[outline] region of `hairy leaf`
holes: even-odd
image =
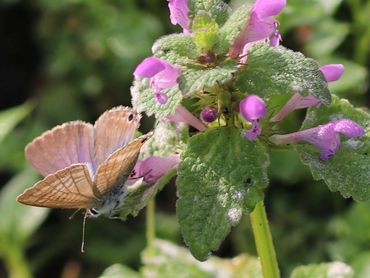
[[[240,91],[259,95],[263,97],[268,97],[272,95],[283,94],[295,92],[299,92],[303,95],[311,95],[317,98],[325,105],[329,105],[331,101],[331,96],[326,82],[317,62],[311,58],[307,58],[302,54],[288,49],[282,46],[272,47],[265,43],[258,43],[251,48],[248,54],[248,58],[246,64],[243,68],[238,76],[237,85]]]
[[[261,268],[258,259],[247,254],[243,254],[231,259],[223,259],[213,256],[206,262],[200,262],[194,259],[186,249],[164,240],[156,240],[153,246],[148,247],[143,253],[143,261],[145,265],[142,270],[145,277],[156,277],[160,278],[165,277],[184,277],[201,278],[205,277],[220,278],[239,278],[246,277],[245,274],[248,273],[248,277],[258,278],[262,278]]]
[[[181,90],[184,95],[190,95],[194,93],[198,92],[203,89],[210,89],[220,84],[223,84],[229,82],[233,78],[233,74],[236,70],[236,62],[232,61],[227,61],[222,64],[218,66],[210,68],[206,68],[198,66],[190,67],[183,71],[180,81],[179,85]]]
[[[188,149],[182,155],[182,162],[179,167],[178,177],[177,181],[179,198],[177,202],[177,214],[184,239],[194,256],[200,260],[206,260],[210,252],[217,249],[232,227],[238,224],[243,213],[248,212],[253,209],[255,204],[261,199],[262,191],[268,184],[266,170],[269,160],[264,148],[258,141],[250,142],[241,135],[239,130],[233,127],[223,127],[210,130],[192,137],[189,141]]]
[[[140,112],[145,112],[148,116],[155,115],[156,119],[161,119],[175,112],[177,105],[181,102],[182,96],[177,86],[162,91],[168,96],[168,100],[165,104],[161,104],[155,99],[153,89],[149,85],[149,79],[141,79],[143,80],[136,79],[131,89],[132,102],[133,108]]]
[[[327,161],[322,161],[319,157],[319,150],[308,144],[298,144],[297,149],[301,156],[303,162],[309,166],[313,175],[316,180],[323,179],[331,191],[338,191],[346,198],[351,197],[359,201],[364,201],[370,199],[370,133],[370,114],[362,110],[354,108],[347,100],[334,97],[333,102],[329,107],[312,108],[308,112],[305,120],[302,126],[302,129],[310,128],[334,120],[345,118],[351,119],[361,125],[367,132],[364,136],[350,139],[342,135],[341,146],[338,152]]]
[[[190,10],[189,16],[190,18],[194,18],[199,11],[206,11],[210,17],[214,20],[220,25],[224,24],[224,22],[228,19],[230,10],[230,8],[224,1],[220,0],[189,0],[188,2]]]

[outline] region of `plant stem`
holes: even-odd
[[[155,232],[155,199],[153,198],[154,199],[150,200],[147,206],[146,211],[146,229],[147,245],[150,246],[154,243],[156,237]]]
[[[31,272],[27,263],[25,260],[24,255],[21,248],[17,246],[9,246],[4,254],[4,260],[7,268],[9,272],[9,277],[14,278],[28,278],[32,277]]]
[[[263,201],[256,204],[254,211],[250,215],[251,222],[255,239],[256,246],[258,255],[260,258],[263,276],[265,278],[279,278],[280,276],[276,255],[272,240],[271,232],[270,231]]]

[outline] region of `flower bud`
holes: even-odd
[[[216,120],[217,118],[217,113],[215,109],[208,107],[207,107],[203,109],[200,115],[202,120],[207,123],[210,123]]]

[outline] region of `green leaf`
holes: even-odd
[[[179,167],[177,183],[178,189],[177,214],[184,239],[194,256],[200,260],[206,260],[211,250],[216,250],[229,232],[231,227],[238,224],[243,213],[251,211],[257,202],[262,199],[262,189],[266,187],[268,183],[266,171],[269,160],[264,148],[258,141],[250,142],[241,135],[239,130],[233,127],[223,127],[209,130],[192,137],[189,141],[188,149],[182,155],[182,162]]]
[[[174,64],[185,64],[191,62],[191,60],[195,60],[201,55],[196,44],[195,44],[193,36],[182,34],[173,34],[165,36],[158,39],[154,44],[152,48],[152,51],[155,56],[159,58],[165,59],[170,62]]]
[[[260,43],[255,45],[250,49],[246,66],[241,71],[237,80],[237,87],[243,92],[253,93],[264,97],[268,97],[272,95],[283,94],[294,92],[300,92],[304,95],[310,95],[314,96],[324,104],[329,105],[331,101],[331,96],[327,84],[322,73],[319,69],[317,62],[311,58],[307,58],[302,54],[298,52],[294,52],[282,46],[272,47],[265,43]]]
[[[203,89],[212,89],[220,84],[224,84],[232,80],[233,74],[237,69],[237,65],[235,61],[229,60],[218,66],[212,68],[196,67],[188,68],[182,72],[182,76],[180,77],[180,81],[179,85],[181,90],[184,95],[190,95],[197,92],[201,91]]]
[[[243,29],[246,23],[249,18],[249,16],[251,9],[251,5],[247,4],[245,4],[236,9],[223,26],[220,30],[221,35],[229,42],[229,45],[233,42],[236,37]]]
[[[188,4],[190,9],[189,16],[192,20],[194,18],[199,11],[206,11],[210,17],[220,25],[224,24],[226,20],[227,20],[229,16],[230,8],[224,1],[220,0],[189,0]]]
[[[218,24],[210,18],[206,12],[199,12],[195,17],[193,21],[193,30],[195,42],[198,44],[203,51],[207,52],[211,51],[214,46],[218,42],[219,38],[218,34],[219,30]]]
[[[335,120],[343,118],[348,118],[358,123],[368,132],[362,137],[349,139],[343,136],[341,146],[339,150],[333,157],[326,161],[319,159],[319,150],[309,144],[301,144],[297,145],[297,149],[301,156],[302,161],[309,166],[313,176],[317,180],[323,179],[331,191],[339,191],[345,198],[352,197],[356,200],[361,201],[370,199],[370,191],[368,190],[370,186],[370,139],[369,135],[370,127],[370,114],[362,110],[354,108],[347,100],[333,97],[333,103],[328,107],[321,106],[320,109],[312,108],[308,111],[306,118],[301,129],[306,129]]]
[[[140,278],[141,276],[140,274],[128,267],[124,265],[119,264],[115,264],[105,269],[105,270],[100,277],[101,278],[123,278],[121,277],[130,278]]]
[[[142,148],[140,152],[140,159],[144,159],[153,156],[168,156],[173,155],[177,153],[181,153],[185,148],[188,137],[188,125],[184,124],[175,123],[170,121],[158,121],[155,127],[154,134],[146,143]]]
[[[141,80],[137,79],[135,80],[133,85],[131,88],[132,102],[133,108],[140,112],[146,112],[147,116],[155,115],[156,119],[161,119],[167,116],[167,115],[175,113],[177,105],[181,102],[182,96],[177,86],[162,91],[168,96],[168,100],[165,104],[161,104],[155,99],[153,90],[149,84],[149,79],[146,78]]]
[[[327,278],[350,278],[354,277],[353,275],[353,271],[351,267],[341,262],[337,261],[337,262],[314,264],[296,267],[291,274],[290,278],[320,278],[318,277]]]
[[[24,103],[22,105],[5,110],[0,112],[0,142],[4,139],[6,135],[14,129],[17,124],[21,121],[32,111],[33,107],[34,106],[30,103]]]
[[[148,203],[176,174],[176,169],[172,169],[163,176],[153,185],[139,182],[136,183],[127,187],[127,193],[124,198],[124,202],[121,209],[120,218],[126,219],[128,215],[132,215],[132,216],[136,217],[140,210],[147,206]]]
[[[23,244],[26,239],[33,233],[44,220],[48,214],[49,210],[45,208],[40,208],[24,205],[16,202],[16,197],[23,192],[23,190],[33,185],[38,180],[39,176],[36,171],[28,167],[12,179],[4,186],[0,192],[0,214],[2,215],[0,218],[0,242],[3,241],[10,243]]]
[[[243,254],[231,259],[223,259],[213,256],[206,262],[200,262],[194,259],[186,249],[164,240],[156,240],[154,245],[147,248],[143,253],[143,261],[145,265],[142,270],[144,277],[184,277],[201,278],[205,277],[222,278],[239,278],[246,277],[247,272],[248,273],[247,277],[262,278],[261,268],[258,259],[247,254]]]

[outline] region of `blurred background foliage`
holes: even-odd
[[[137,270],[141,265],[140,254],[145,247],[145,217],[144,213],[123,223],[102,218],[89,220],[86,227],[86,253],[80,254],[82,219],[80,214],[68,221],[71,211],[42,209],[23,206],[15,202],[15,197],[40,177],[25,161],[23,151],[25,145],[44,131],[64,122],[77,119],[93,122],[104,110],[116,105],[130,105],[129,91],[134,67],[145,57],[150,55],[151,45],[158,36],[180,30],[169,23],[167,4],[166,0],[116,0],[102,1],[80,0],[37,0],[33,1],[0,0],[0,207],[0,277],[97,277],[111,264],[120,263]],[[340,194],[330,192],[322,182],[313,182],[312,178],[295,153],[286,151],[274,151],[271,155],[272,164],[270,168],[271,184],[266,193],[266,204],[281,269],[284,277],[298,264],[317,263],[324,261],[341,260],[351,265],[356,270],[356,277],[370,277],[370,203],[357,203],[350,199],[343,199]],[[341,80],[330,85],[333,92],[352,101],[358,106],[370,107],[369,73],[370,69],[370,0],[288,0],[288,4],[279,18],[283,35],[283,45],[318,60],[321,65],[329,63],[343,63],[347,69]],[[171,183],[157,197],[157,236],[183,246],[175,214],[176,188]],[[243,252],[255,254],[252,232],[246,216],[240,225],[235,228],[216,254],[222,257],[234,257]],[[295,129],[304,115],[303,111],[296,111],[287,122]],[[145,118],[142,124],[143,132],[151,129],[153,120]],[[246,1],[236,0],[229,3],[234,6]]]

